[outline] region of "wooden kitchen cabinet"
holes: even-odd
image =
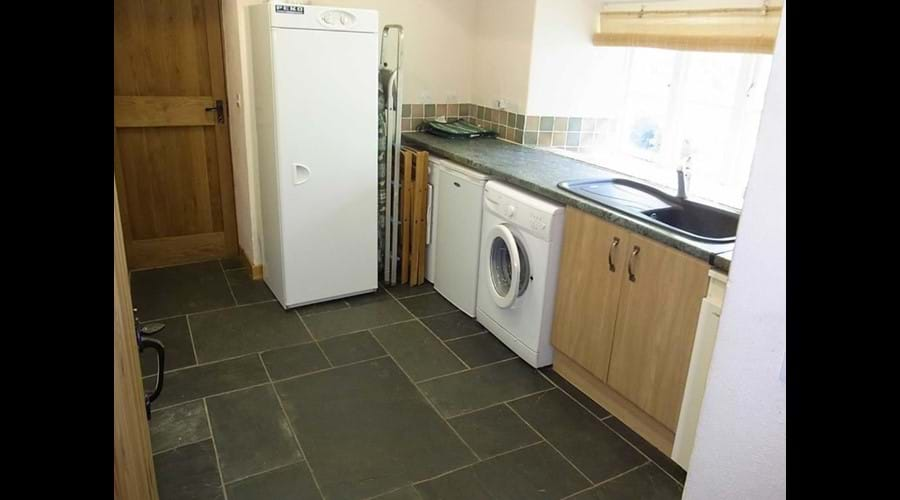
[[[629,232],[623,228],[568,206],[565,215],[564,242],[562,250],[551,341],[554,348],[564,353],[600,380],[606,381],[612,347],[616,315],[624,270],[625,253],[628,247]]]
[[[562,375],[663,451],[670,454],[677,424],[701,303],[706,291],[710,266],[703,261],[574,208],[567,207],[565,228],[551,341],[558,353],[553,366]]]
[[[699,259],[633,233],[627,251],[634,279],[625,279],[621,289],[607,383],[614,389],[673,431],[676,429],[701,303],[707,289],[709,265]]]

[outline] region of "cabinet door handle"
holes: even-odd
[[[632,252],[628,262],[628,268],[629,280],[633,282],[637,281],[636,280],[636,276],[633,271],[633,261],[635,257],[639,254],[640,250],[639,246],[635,245]]]
[[[613,260],[613,251],[616,249],[620,242],[620,239],[617,237],[613,237],[611,244],[609,249],[608,258],[609,271],[615,272],[615,266]]]

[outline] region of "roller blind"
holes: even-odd
[[[647,47],[697,51],[758,53],[773,53],[784,0],[662,0],[638,2],[630,0],[604,2],[598,17],[596,32],[593,39],[594,45],[601,46]]]

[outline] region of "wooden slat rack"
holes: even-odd
[[[398,283],[413,286],[424,284],[425,270],[425,251],[427,222],[426,215],[428,206],[427,193],[429,155],[427,151],[420,151],[403,146],[400,151],[399,192],[399,200],[398,213],[390,215],[389,220],[399,225],[399,240],[397,248],[390,249],[392,261],[389,283],[394,284]],[[399,277],[395,271],[395,266],[399,267]]]

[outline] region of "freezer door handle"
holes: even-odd
[[[309,167],[299,163],[293,163],[294,171],[294,184],[299,185],[304,183],[310,179],[311,172]]]

